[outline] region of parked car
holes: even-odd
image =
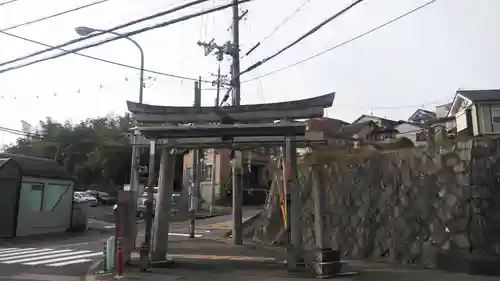
[[[88,202],[90,206],[97,206],[98,204],[98,199],[86,192],[77,191],[73,193],[73,200],[82,202]]]
[[[138,198],[137,206],[137,210],[136,217],[142,219],[143,219],[146,213],[146,207],[147,193],[146,193],[142,196]],[[173,193],[172,196],[172,202],[171,209],[173,213],[177,212],[179,208],[178,207],[180,199],[180,193]],[[154,218],[156,207],[156,194],[154,194],[153,207],[153,216]],[[114,205],[113,208],[115,210],[117,209],[117,205]]]
[[[89,190],[85,191],[89,194],[90,194],[95,197],[100,205],[114,205],[115,203],[115,198],[114,198],[108,194],[109,193],[93,190]]]

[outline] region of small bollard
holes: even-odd
[[[104,244],[103,257],[104,257],[103,262],[103,272],[108,272],[108,251],[107,246],[108,242],[107,240]]]
[[[121,238],[117,240],[117,273],[118,277],[122,277],[123,275],[123,265],[124,267],[123,260],[123,256],[121,244]]]

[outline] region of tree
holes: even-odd
[[[6,148],[7,153],[21,154],[29,156],[53,159],[63,166],[67,171],[75,176],[77,180],[77,185],[84,187],[94,184],[109,186],[121,185],[129,182],[130,171],[131,147],[127,134],[133,125],[131,117],[127,114],[123,116],[111,116],[88,119],[77,124],[73,124],[69,122],[61,123],[56,122],[49,117],[40,122],[36,132],[17,140],[16,143]],[[23,127],[35,127],[25,123]]]

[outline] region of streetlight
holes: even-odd
[[[80,26],[75,28],[76,33],[83,37],[95,32],[102,32],[112,34],[126,39],[134,44],[140,50],[140,67],[139,90],[139,103],[142,104],[143,102],[144,73],[144,53],[142,48],[135,40],[116,32],[97,29],[83,26]],[[138,167],[140,159],[140,153],[135,144],[137,143],[137,136],[134,131],[132,142],[132,158],[130,182],[130,189],[135,193],[132,208],[134,213],[134,217],[128,219],[132,220],[131,225],[135,226],[135,216],[137,208],[137,203],[138,179],[139,178],[138,171]],[[149,250],[149,242],[145,240],[140,252],[143,261],[145,254],[147,258]],[[150,202],[148,208],[149,212],[148,223],[149,227],[146,231],[151,231],[152,217],[152,202]],[[135,248],[136,228],[132,231],[135,233],[131,238],[133,247]],[[148,198],[152,198],[153,196],[152,192],[153,188],[149,186],[148,193]]]
[[[140,53],[140,72],[139,103],[143,104],[143,98],[144,76],[144,53],[142,47],[134,40],[129,37],[121,37],[131,42],[139,49]],[[106,31],[98,29],[82,26],[80,26],[75,28],[76,33],[83,37],[83,36],[87,36],[95,32],[103,32],[112,34],[118,36],[124,36],[121,34],[116,32],[110,31]]]

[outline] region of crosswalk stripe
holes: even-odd
[[[18,248],[5,248],[0,250],[0,254],[6,252],[8,252],[12,250],[18,250]]]
[[[98,252],[87,250],[69,249],[33,248],[0,248],[0,264],[19,264],[31,266],[42,265],[40,266],[59,267],[88,262],[92,262],[92,257],[102,256],[103,252]]]
[[[68,257],[61,257],[63,258],[59,258],[46,260],[37,261],[33,262],[23,263],[25,265],[33,265],[46,264],[50,264],[64,261],[68,260]],[[102,253],[98,253],[94,252],[94,253],[81,254],[73,256],[70,257],[73,259],[80,259],[98,256],[104,254]],[[73,252],[76,253],[78,252]]]
[[[189,237],[190,235],[191,234],[183,233],[169,233],[169,236],[176,236]],[[194,236],[197,238],[202,237],[202,235],[200,234],[195,234]]]
[[[92,261],[91,259],[79,259],[77,260],[72,260],[64,262],[49,264],[48,265],[48,266],[53,267],[58,267],[68,265]]]
[[[47,255],[61,253],[67,252],[71,252],[73,250],[50,250],[44,249],[44,251],[34,251],[28,254],[18,255],[2,258],[0,258],[0,262],[10,260],[22,258],[34,257]]]
[[[13,249],[4,251],[0,253],[1,254],[13,253],[16,252],[28,250],[34,250],[37,248],[26,248],[22,249],[16,248],[18,249],[14,248]]]
[[[68,257],[66,256],[82,254],[92,252],[90,251],[85,250],[83,251],[79,251],[71,252],[56,254],[45,256],[35,257],[18,259],[14,260],[11,260],[3,262],[4,264],[8,264],[21,263],[35,261],[45,259],[60,257],[64,257],[64,259],[68,259]],[[101,253],[100,253],[98,254],[103,254]]]
[[[29,253],[33,251],[37,251],[39,249],[33,248],[26,248],[28,249],[23,249],[12,251],[11,251],[7,253],[0,254],[0,258],[4,257],[8,257],[8,256],[24,254]],[[53,249],[48,249],[51,250]]]

